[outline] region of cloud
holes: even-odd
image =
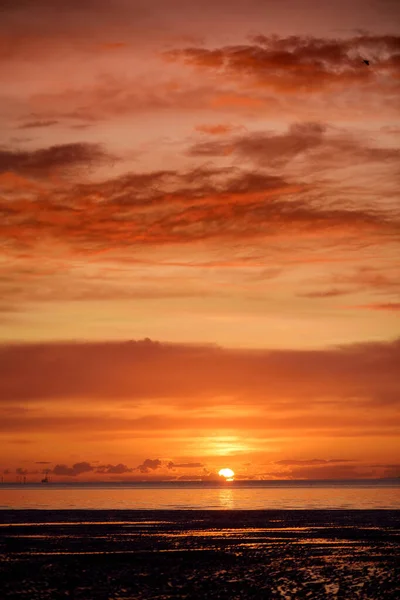
[[[137,470],[144,474],[150,473],[152,471],[156,470],[161,467],[162,463],[162,461],[158,459],[146,459],[142,464],[135,468]]]
[[[397,148],[374,147],[348,133],[318,122],[291,123],[285,133],[261,132],[255,131],[222,139],[195,143],[188,151],[189,156],[208,157],[231,156],[243,162],[249,162],[260,167],[283,167],[300,158],[309,160],[311,164],[306,166],[308,172],[312,173],[313,169],[332,171],[359,162],[364,163],[389,164],[394,170],[400,156]]]
[[[323,144],[326,127],[319,123],[301,123],[290,125],[287,133],[279,134],[264,132],[252,132],[221,141],[199,142],[189,149],[189,155],[196,156],[220,156],[230,154],[234,154],[243,159],[265,165],[283,164],[300,154]]]
[[[349,289],[341,289],[333,288],[319,291],[314,291],[299,293],[298,296],[301,297],[313,299],[328,298],[336,297],[349,294],[353,291]]]
[[[395,312],[400,310],[400,302],[388,302],[386,303],[373,303],[364,305],[360,305],[349,307],[350,308],[358,308],[367,310],[380,311],[393,311]]]
[[[34,121],[29,121],[24,123],[17,128],[20,129],[28,129],[41,128],[45,128],[50,127],[59,123],[59,121],[55,120],[38,120]]]
[[[62,476],[75,477],[81,475],[81,474],[90,472],[94,470],[94,467],[90,463],[86,462],[74,463],[71,468],[64,464],[58,464],[50,471],[53,475]]]
[[[313,479],[317,480],[332,479],[341,480],[367,478],[375,478],[378,476],[377,471],[368,465],[360,464],[347,465],[321,464],[292,466],[286,471],[268,473],[267,476],[271,476],[277,478],[300,480],[306,480]]]
[[[52,174],[63,175],[68,174],[73,170],[84,167],[87,168],[95,164],[109,159],[108,155],[97,145],[84,143],[74,143],[54,146],[47,148],[32,151],[4,150],[0,149],[0,173],[12,172],[18,175],[34,177],[46,177]]]
[[[353,462],[343,459],[328,459],[330,460],[322,459],[296,460],[287,459],[282,460],[274,462],[278,465],[293,466],[297,466],[324,465],[334,463]]]
[[[400,36],[361,35],[346,39],[334,39],[300,36],[295,35],[287,37],[256,35],[252,44],[226,46],[213,49],[194,47],[164,52],[165,60],[175,61],[180,60],[203,70],[213,70],[221,76],[233,80],[240,80],[248,85],[252,83],[256,87],[260,86],[281,92],[299,92],[308,93],[356,84],[369,85],[383,73],[387,74],[390,80],[383,85],[395,84],[399,73],[397,54],[400,44]],[[361,60],[367,54],[374,54],[373,69],[366,69]]]
[[[328,283],[334,286],[343,286],[354,291],[366,292],[381,296],[383,295],[397,298],[400,292],[400,281],[398,275],[398,267],[395,261],[393,263],[385,259],[385,269],[378,263],[372,267],[368,264],[345,273],[338,273],[328,279],[324,280],[324,283]],[[366,304],[365,308],[375,304],[391,305],[393,302],[373,302]],[[396,302],[393,303],[395,308]],[[351,307],[356,309],[356,306]]]
[[[87,252],[133,248],[146,245],[184,244],[205,240],[270,240],[291,237],[312,237],[329,234],[329,239],[352,236],[358,243],[362,234],[383,243],[399,239],[400,223],[389,215],[357,206],[326,203],[326,199],[310,201],[312,190],[309,184],[288,180],[281,176],[230,167],[226,168],[200,167],[186,171],[157,171],[150,173],[133,173],[102,182],[55,188],[35,193],[40,200],[18,193],[12,199],[3,201],[1,208],[5,218],[0,225],[0,233],[12,246],[35,247],[38,236],[48,236],[77,250]],[[34,156],[31,163],[29,156],[4,153],[3,168],[44,175],[45,168],[85,162],[86,151],[76,153],[72,149],[53,154],[49,150]]]
[[[169,461],[167,465],[168,470],[169,469],[182,468],[190,468],[188,469],[195,468],[199,468],[204,467],[204,464],[199,462],[179,463],[174,463],[173,461]]]
[[[226,123],[221,123],[219,124],[212,124],[206,125],[208,124],[197,125],[195,128],[196,131],[206,134],[214,136],[229,134],[238,129],[243,129],[244,127],[234,125]]]
[[[399,478],[400,476],[400,464],[387,464],[385,465],[372,465],[372,467],[376,468],[383,469],[383,471],[382,476],[386,478]]]
[[[158,432],[178,432],[239,430],[255,437],[265,430],[271,438],[290,433],[292,437],[315,435],[344,436],[393,435],[399,432],[394,415],[399,403],[398,365],[400,360],[400,341],[351,345],[320,350],[297,351],[283,350],[231,350],[209,346],[157,343],[148,340],[140,342],[17,344],[0,347],[0,429],[9,434],[26,435],[30,432],[57,432],[63,436],[119,432],[141,435]],[[147,474],[165,465],[161,459],[147,459],[134,470]],[[76,466],[57,465],[60,474],[76,474]],[[124,409],[121,401],[132,403]],[[177,465],[190,464],[178,461]]]
[[[96,468],[96,473],[107,474],[122,474],[129,473],[133,471],[133,469],[128,467],[127,465],[120,463],[116,465],[109,464],[107,465],[103,465]]]
[[[205,468],[203,469],[203,473],[201,476],[201,480],[204,481],[213,481],[215,482],[220,481],[224,481],[225,479],[224,477],[215,472],[208,470],[210,469]]]
[[[117,50],[119,50],[127,47],[128,46],[126,43],[122,42],[112,42],[110,43],[102,43],[100,47],[104,49],[112,51]]]
[[[15,409],[19,400],[51,400],[55,398],[70,398],[75,396],[112,398],[159,397],[168,395],[185,397],[194,393],[221,393],[241,390],[251,393],[263,390],[267,380],[273,393],[284,393],[293,386],[282,375],[290,370],[294,380],[300,375],[307,395],[315,387],[318,394],[327,393],[331,388],[333,394],[358,389],[363,395],[397,383],[395,365],[400,355],[400,340],[384,343],[358,344],[323,350],[271,351],[230,350],[212,346],[159,343],[148,340],[118,342],[13,344],[0,346],[0,397],[4,406],[12,402]],[[130,373],[129,377],[123,376],[124,385],[118,385],[123,373]],[[149,372],[157,372],[157,378],[149,378]],[[27,408],[17,414],[22,418]],[[147,366],[146,370],[142,369],[144,359]],[[371,369],[365,370],[365,364],[369,364]]]
[[[31,16],[33,11],[39,12],[43,10],[47,11],[51,10],[57,13],[57,8],[52,0],[2,0],[1,10],[4,12],[10,12],[29,11],[29,16]],[[83,3],[78,0],[68,0],[64,3],[67,5],[68,10],[90,10],[102,5],[102,0],[86,0]]]

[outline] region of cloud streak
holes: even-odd
[[[196,431],[241,431],[253,436],[266,432],[273,437],[289,435],[293,438],[321,434],[332,437],[391,436],[398,433],[395,416],[399,409],[398,395],[399,391],[398,369],[400,346],[399,342],[352,345],[317,351],[261,351],[227,350],[217,347],[163,344],[147,341],[118,343],[14,345],[0,349],[0,428],[3,433],[24,435],[27,439],[34,432],[50,433],[57,432],[62,436],[102,433],[148,435],[186,432],[190,437]],[[145,475],[163,466],[161,459],[147,459],[135,469]],[[197,461],[169,461],[170,468],[195,468]],[[71,467],[59,466],[59,474],[74,476],[85,462]],[[122,468],[106,465],[101,471],[113,473]]]
[[[94,164],[111,159],[99,146],[85,143],[75,143],[71,144],[60,145],[33,151],[24,151],[0,150],[0,173],[12,172],[18,175],[34,177],[35,178],[44,178],[50,175],[62,175],[69,174],[73,171],[80,168],[90,168]]]
[[[293,237],[326,234],[330,236],[363,235],[379,238],[381,242],[399,240],[400,221],[376,211],[354,207],[324,206],[322,202],[309,202],[310,186],[299,182],[291,182],[280,176],[241,170],[236,168],[201,168],[185,172],[168,171],[145,174],[131,174],[96,184],[82,184],[71,189],[43,191],[37,199],[19,198],[1,202],[2,214],[7,217],[0,226],[1,235],[12,244],[35,245],[37,236],[47,236],[67,244],[73,248],[90,251],[111,250],[150,244],[161,245],[193,242],[197,240],[228,239],[266,239],[289,235]],[[0,158],[3,171],[13,169],[18,173],[36,175],[84,164],[100,156],[85,147],[63,147],[53,153],[50,149],[28,157],[24,154],[4,153]]]
[[[253,38],[253,44],[228,46],[212,49],[191,47],[180,50],[172,50],[165,53],[166,60],[179,60],[203,70],[214,70],[220,75],[230,79],[243,81],[256,87],[260,86],[287,93],[299,92],[308,93],[356,84],[368,86],[382,74],[386,75],[388,79],[384,84],[396,86],[399,73],[398,51],[400,47],[400,38],[395,36],[379,36],[363,35],[343,40],[297,36],[283,37],[258,35]],[[372,69],[366,69],[361,58],[367,54],[374,56]]]

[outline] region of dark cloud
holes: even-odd
[[[90,472],[94,470],[94,467],[90,463],[86,462],[79,462],[81,463],[76,463],[69,467],[63,464],[58,464],[50,471],[53,475],[73,477],[81,475],[81,474]]]
[[[180,50],[173,50],[164,54],[168,60],[180,60],[200,68],[219,72],[222,76],[234,79],[240,78],[248,83],[253,81],[255,85],[282,91],[310,92],[327,88],[337,85],[367,84],[376,79],[380,73],[385,72],[396,78],[399,72],[398,51],[400,47],[400,36],[383,36],[361,35],[346,39],[333,39],[299,36],[279,37],[258,35],[253,38],[253,44],[221,47],[213,49],[191,47]],[[374,69],[363,69],[362,57],[366,55],[366,51],[374,52]]]
[[[303,466],[318,465],[323,465],[335,463],[353,462],[345,459],[331,459],[327,460],[323,459],[298,460],[286,459],[284,460],[276,461],[275,464],[289,466],[300,466],[305,465]]]
[[[18,129],[26,129],[41,128],[45,128],[50,127],[59,123],[57,120],[38,120],[36,121],[30,121],[26,122],[18,127]]]
[[[339,479],[370,478],[376,476],[376,472],[371,467],[363,465],[312,465],[306,466],[291,467],[290,476],[294,479]]]
[[[161,467],[162,463],[162,461],[158,459],[146,459],[142,464],[135,468],[137,470],[144,474],[150,473],[152,471],[156,470]]]
[[[11,172],[26,176],[37,177],[45,177],[51,174],[55,174],[60,175],[67,174],[72,170],[84,167],[88,168],[96,164],[105,160],[110,160],[107,154],[97,145],[82,143],[75,143],[71,144],[60,145],[42,149],[30,151],[4,150],[0,149],[0,173]]]
[[[298,155],[323,144],[326,129],[325,125],[318,123],[301,123],[290,125],[287,133],[279,134],[274,134],[266,132],[255,132],[243,134],[226,140],[203,142],[197,143],[189,150],[189,154],[195,156],[221,156],[233,153],[242,159],[250,160],[259,164],[269,165],[284,164]]]
[[[241,161],[248,161],[263,167],[282,167],[299,157],[309,157],[315,167],[317,161],[319,167],[324,163],[329,170],[341,167],[345,163],[393,163],[393,169],[400,159],[400,151],[396,148],[374,147],[364,143],[348,133],[339,134],[336,130],[321,123],[295,123],[290,125],[287,132],[278,134],[269,132],[252,132],[213,141],[199,142],[192,146],[188,152],[190,156],[210,157],[231,155]]]
[[[398,240],[400,233],[400,222],[394,217],[358,206],[327,203],[325,199],[310,201],[311,191],[307,185],[262,172],[244,171],[240,169],[200,167],[186,172],[164,171],[142,174],[130,174],[101,183],[77,185],[67,189],[59,188],[39,193],[33,189],[29,198],[25,193],[20,202],[5,199],[0,205],[0,212],[4,217],[0,224],[0,234],[12,245],[19,247],[35,246],[38,236],[48,236],[63,242],[80,251],[91,252],[155,244],[159,245],[190,243],[202,240],[270,239],[291,236],[307,236],[325,232],[329,235],[356,239],[358,244],[362,235],[384,242]],[[31,155],[4,152],[0,157],[0,168],[44,175],[45,168],[73,164],[84,164],[91,151],[76,152],[68,146],[53,155],[51,149]]]
[[[314,465],[294,465],[289,467],[285,470],[279,471],[273,471],[262,474],[261,479],[267,479],[314,480],[338,480],[361,479],[363,478],[368,479],[379,477],[383,470],[378,471],[368,465],[357,464],[347,465],[316,464]]]
[[[374,468],[384,469],[383,470],[382,476],[386,478],[400,478],[400,464],[388,464],[386,465],[372,465],[373,469]]]
[[[171,461],[167,463],[167,468],[169,469],[182,468],[199,468],[204,467],[204,464],[203,464],[199,462],[179,463],[175,463]]]
[[[0,7],[0,11],[8,12],[28,10],[31,17],[33,12],[45,10],[46,12],[50,10],[60,14],[59,12],[61,8],[60,5],[55,4],[53,0],[2,0]],[[101,0],[63,0],[64,10],[90,10],[102,5],[105,2]]]
[[[109,465],[102,465],[97,468],[96,469],[96,473],[109,474],[122,474],[129,473],[133,471],[133,469],[128,467],[127,465],[120,463],[116,465],[107,464]]]

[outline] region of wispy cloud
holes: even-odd
[[[398,239],[400,228],[398,221],[376,211],[356,207],[326,206],[321,202],[309,202],[309,185],[286,180],[280,176],[241,170],[236,168],[202,168],[184,172],[170,171],[128,175],[95,184],[82,184],[69,189],[51,190],[40,194],[40,205],[35,198],[2,202],[2,209],[7,218],[0,226],[1,233],[10,243],[26,245],[33,242],[38,234],[49,236],[75,247],[94,251],[115,249],[147,244],[163,244],[192,243],[197,240],[220,239],[272,238],[283,235],[300,236],[313,234],[379,236],[382,243]],[[1,156],[2,169],[42,176],[49,171],[84,165],[105,155],[81,145],[28,154],[4,152]],[[90,213],[90,219],[81,218]]]
[[[28,121],[22,124],[17,128],[21,129],[34,129],[50,127],[59,123],[57,120],[37,120],[35,121]]]
[[[0,173],[12,172],[20,175],[45,178],[51,175],[61,175],[70,174],[71,170],[75,170],[81,168],[88,168],[99,161],[110,160],[109,155],[96,145],[84,143],[75,143],[50,147],[38,150],[29,151],[7,150],[0,150]]]
[[[9,433],[46,432],[117,432],[186,431],[196,427],[205,430],[239,428],[254,433],[267,427],[271,435],[281,435],[285,431],[299,436],[323,430],[331,435],[368,435],[377,432],[391,434],[397,428],[393,418],[398,402],[399,381],[397,376],[400,347],[399,342],[354,345],[317,351],[232,351],[216,347],[161,344],[146,340],[139,342],[118,343],[14,345],[1,347],[1,365],[2,430]],[[161,459],[148,459],[136,468],[143,473],[161,467]],[[121,399],[139,402],[135,411],[118,406]],[[68,415],[60,416],[58,407],[63,407],[68,402]],[[17,409],[22,406],[36,408],[23,412]],[[82,409],[80,398],[84,399],[86,410]],[[107,411],[101,408],[104,401],[109,407]],[[246,415],[240,412],[240,407],[246,407]],[[64,469],[66,475],[77,471]],[[91,411],[96,403],[96,415]],[[154,407],[149,411],[149,401]]]
[[[323,89],[360,84],[368,85],[384,72],[390,80],[385,85],[395,85],[399,70],[397,52],[400,45],[399,37],[362,35],[344,40],[296,36],[284,37],[259,35],[254,37],[252,44],[226,46],[213,49],[191,47],[180,50],[172,50],[165,53],[166,60],[181,60],[198,68],[217,71],[221,75],[228,78],[240,79],[248,85],[260,86],[288,93],[298,92],[311,93]],[[372,69],[367,69],[361,60],[366,53],[374,56]]]
[[[209,124],[197,125],[195,128],[196,131],[213,136],[217,136],[229,134],[238,130],[245,128],[242,126],[233,125],[228,123],[221,123],[219,124]]]
[[[399,311],[400,309],[400,302],[389,302],[385,303],[374,303],[363,305],[361,305],[353,307],[354,308],[377,311]]]

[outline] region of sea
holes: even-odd
[[[272,509],[295,510],[370,509],[400,510],[400,478],[395,479],[365,480],[287,481],[228,481],[220,483],[200,482],[148,482],[44,483],[4,483],[0,484],[0,509],[34,509],[137,510],[255,510]]]

